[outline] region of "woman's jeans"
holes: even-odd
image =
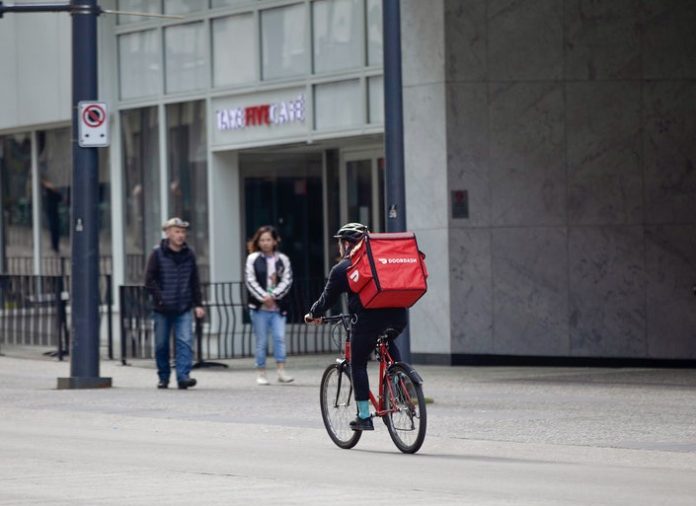
[[[160,380],[168,383],[171,371],[169,358],[170,354],[169,347],[171,330],[174,329],[176,354],[175,362],[177,382],[185,381],[189,376],[192,366],[193,353],[192,348],[193,336],[192,329],[193,319],[191,310],[182,313],[169,314],[153,312],[156,349],[156,362]]]
[[[273,346],[274,356],[276,363],[284,363],[286,360],[286,351],[284,334],[286,319],[279,311],[267,311],[250,309],[250,316],[256,340],[256,368],[265,368],[266,364],[266,353],[269,330],[273,337]]]

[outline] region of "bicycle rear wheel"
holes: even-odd
[[[413,372],[399,364],[392,366],[384,379],[385,405],[387,412],[384,418],[391,438],[399,450],[405,453],[416,453],[420,448],[425,438],[427,422],[426,405],[420,380]]]
[[[324,371],[321,382],[320,391],[320,401],[322,418],[329,436],[336,445],[344,449],[350,449],[357,444],[362,434],[360,431],[353,431],[348,424],[356,417],[356,409],[353,398],[353,390],[348,366],[344,364],[333,364]]]

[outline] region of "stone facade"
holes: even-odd
[[[696,3],[671,0],[403,0],[402,13],[408,227],[416,232],[429,260],[431,290],[411,312],[412,351],[417,357],[447,362],[454,356],[487,355],[661,359],[696,359],[696,299],[690,291],[696,277],[696,107]],[[452,192],[460,190],[468,194],[468,218],[452,217]]]

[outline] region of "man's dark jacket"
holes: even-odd
[[[151,296],[154,310],[161,313],[178,314],[189,310],[193,307],[202,306],[202,297],[197,264],[195,253],[185,243],[181,251],[175,251],[170,248],[167,239],[163,239],[160,245],[153,250],[148,260],[145,279],[145,285]]]

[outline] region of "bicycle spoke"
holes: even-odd
[[[426,426],[425,419],[425,403],[421,386],[412,379],[404,368],[398,365],[385,379],[385,389],[387,413],[387,426],[393,441],[402,452],[413,453],[419,449],[424,439]]]
[[[352,397],[352,386],[349,375],[344,366],[334,365],[327,368],[322,379],[321,387],[320,400],[323,420],[328,433],[331,438],[339,447],[347,449],[352,447],[358,442],[361,433],[351,430],[349,424],[355,415],[355,409]]]

